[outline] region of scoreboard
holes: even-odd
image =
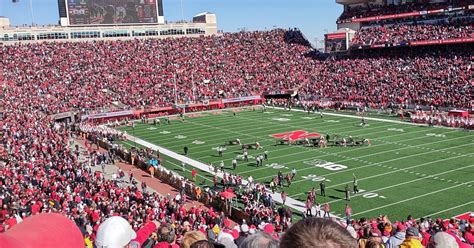
[[[155,24],[160,23],[164,20],[163,13],[162,0],[64,0],[69,25],[74,26],[101,25],[122,25],[145,24]],[[59,7],[61,11],[61,5]]]
[[[331,34],[325,34],[325,50],[327,53],[336,52],[346,51],[348,48],[348,43],[347,34],[345,33],[335,33]]]

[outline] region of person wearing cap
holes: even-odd
[[[137,236],[135,232],[132,228],[130,224],[123,218],[118,216],[113,216],[104,221],[99,227],[97,233],[96,237],[95,244],[97,248],[119,248],[130,247],[129,245],[132,239],[135,239]]]
[[[241,233],[240,231],[240,235],[235,241],[236,245],[239,247],[240,247],[244,239],[249,236],[249,226],[245,223],[243,223],[240,227]]]
[[[155,231],[160,224],[156,221],[149,222],[136,232],[132,228],[130,224],[123,218],[118,216],[113,216],[104,221],[98,228],[96,237],[95,244],[97,248],[119,248],[128,247],[132,248],[139,247],[143,244],[153,231]]]
[[[229,233],[226,229],[225,231],[221,231],[217,236],[217,243],[221,244],[225,246],[225,248],[237,248],[237,246],[234,242],[234,238],[231,233]]]
[[[457,243],[455,238],[449,234],[445,232],[439,232],[437,233],[431,237],[430,241],[427,247],[434,248],[457,248],[459,247]]]
[[[406,227],[403,223],[399,223],[397,226],[397,231],[394,235],[389,238],[386,244],[386,247],[389,248],[397,248],[402,244],[405,239],[406,233],[405,234],[406,228]]]
[[[409,227],[408,229],[407,227],[405,239],[401,245],[400,244],[400,248],[422,248],[423,246],[421,243],[418,229],[414,227]]]

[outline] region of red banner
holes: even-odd
[[[430,14],[436,14],[440,13],[447,12],[457,11],[465,9],[470,9],[474,8],[474,5],[468,5],[470,6],[466,6],[454,8],[449,8],[432,10],[428,10],[413,12],[397,14],[384,15],[368,17],[358,18],[354,18],[352,19],[339,21],[340,23],[351,22],[363,22],[374,21],[390,19],[397,19],[409,17],[425,15]]]
[[[360,18],[356,18],[352,19],[352,22],[362,22],[373,21],[389,19],[395,19],[409,17],[422,15],[421,14],[420,12],[411,12],[409,13],[395,14],[379,16],[368,17]]]
[[[411,47],[412,46],[429,45],[446,44],[465,43],[474,42],[474,37],[468,37],[466,38],[457,38],[441,40],[434,40],[418,41],[410,42]]]
[[[326,34],[326,39],[332,40],[333,39],[345,39],[346,37],[346,33],[335,33],[331,34]]]

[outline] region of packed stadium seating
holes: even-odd
[[[420,11],[425,11],[445,8],[449,6],[454,7],[468,5],[469,1],[458,0],[460,1],[450,1],[435,3],[426,3],[426,1],[423,1],[411,3],[407,3],[400,5],[374,6],[369,7],[371,8],[361,6],[349,7],[344,11],[338,19],[340,21],[342,21],[353,18],[357,18],[377,16],[386,15],[406,13]]]
[[[463,51],[441,52],[419,49],[419,52],[412,52],[407,55],[402,52],[396,52],[382,56],[375,53],[348,58],[330,59],[315,65],[318,69],[314,79],[309,83],[303,84],[300,90],[300,99],[309,100],[324,98],[340,102],[349,101],[365,103],[371,107],[386,107],[392,104],[410,104],[465,107],[470,109],[470,99],[463,96],[469,88],[469,81],[471,77],[470,66],[471,53]]]
[[[299,55],[310,48],[294,43],[285,43],[282,29],[269,32],[243,32],[216,37],[169,39],[161,40],[157,39],[85,43],[46,43],[7,47],[3,47],[2,57],[4,77],[13,95],[23,93],[37,96],[33,101],[46,104],[49,112],[59,112],[72,108],[76,109],[101,107],[114,101],[118,101],[130,107],[164,105],[174,101],[174,73],[177,81],[180,101],[211,99],[221,97],[245,96],[250,94],[267,90],[271,87],[285,90],[294,87],[302,78],[299,74],[300,69],[306,66]],[[193,81],[195,85],[193,93]]]
[[[470,38],[474,37],[474,25],[471,23],[456,22],[458,23],[440,24],[403,24],[382,26],[368,27],[361,29],[357,34],[352,41],[354,46],[364,45],[387,44],[398,44],[403,43],[407,44],[408,42],[417,41],[447,40],[457,38]]]
[[[213,37],[169,39],[160,40],[104,41],[84,43],[47,43],[7,46],[1,48],[0,75],[4,94],[0,101],[4,113],[0,121],[1,150],[0,179],[0,232],[10,228],[29,216],[44,212],[59,212],[74,220],[88,238],[95,240],[100,224],[112,216],[126,216],[133,229],[137,232],[152,220],[173,225],[179,243],[184,234],[191,229],[206,232],[210,240],[213,232],[218,242],[225,243],[225,233],[231,233],[231,247],[239,235],[246,236],[258,225],[265,233],[276,235],[274,224],[278,227],[277,232],[288,226],[289,213],[274,211],[269,204],[252,198],[250,213],[254,213],[253,223],[240,225],[240,234],[232,230],[222,214],[198,208],[185,209],[179,201],[146,191],[140,191],[137,186],[121,187],[115,180],[106,180],[101,173],[91,171],[91,167],[107,160],[107,156],[94,156],[91,161],[79,162],[79,156],[72,151],[69,141],[76,133],[60,123],[54,123],[49,115],[74,109],[86,112],[119,102],[126,108],[169,105],[173,103],[174,80],[176,76],[180,102],[259,94],[264,91],[299,89],[301,100],[330,98],[336,101],[360,101],[375,107],[396,103],[447,106],[470,108],[470,92],[472,49],[468,52],[451,51],[398,53],[390,55],[361,55],[350,58],[315,60],[303,55],[311,50],[297,33],[287,34],[283,29],[265,32],[242,32]],[[403,223],[391,223],[385,216],[376,219],[355,221],[351,235],[355,238],[368,239],[387,238],[407,226],[419,226],[412,218]],[[426,232],[461,230],[460,224],[453,222],[446,224],[438,220],[420,222],[419,231]],[[463,233],[465,239],[472,244],[472,223]],[[266,192],[263,186],[256,191]],[[460,35],[467,33],[461,29]]]

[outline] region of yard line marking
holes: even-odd
[[[248,120],[252,120],[257,121],[254,119],[246,118],[242,116],[239,116],[235,118],[232,118],[233,122],[229,121],[231,119],[214,120],[214,119],[202,122],[202,124],[209,124],[230,123],[228,124],[234,127],[238,127],[240,125],[248,123],[247,119]],[[341,123],[337,124],[331,123],[320,123],[318,122],[319,127],[323,127],[328,126],[332,127],[335,126],[344,125],[343,129],[349,128],[348,126],[347,128],[347,123]],[[187,130],[191,129],[190,133],[199,132],[197,133],[204,131],[199,127],[195,126],[193,127],[187,129]],[[140,130],[135,130],[135,134],[146,133],[150,131],[146,129],[142,129]],[[299,121],[299,123],[304,124],[302,123],[309,124],[310,124],[314,122],[314,120],[307,120],[305,121]],[[186,119],[185,123],[188,122],[192,122],[189,120],[194,120],[199,121],[204,119],[200,119],[190,118]],[[173,128],[179,127],[178,125],[168,126],[170,125],[166,125],[162,124],[166,127],[170,127],[172,131]],[[383,128],[379,126],[378,127],[374,127],[374,129]],[[386,127],[391,126],[395,124],[391,124],[389,125],[383,127]],[[152,125],[150,124],[141,124],[144,125]],[[252,113],[250,112],[244,112],[247,113]],[[227,117],[231,117],[229,116],[224,116]],[[265,125],[262,127],[266,127]],[[267,119],[269,118],[264,118]],[[258,121],[261,122],[263,121]],[[197,129],[199,130],[194,130]],[[334,129],[329,129],[332,130]]]
[[[172,138],[166,138],[158,140],[163,143],[166,143],[166,147],[168,148],[179,147],[183,145],[176,145],[170,146],[168,141],[172,141],[176,140],[175,142],[170,142],[173,143],[179,143],[183,141],[177,140],[175,138],[171,137]],[[157,135],[152,134],[150,135],[142,135],[139,137],[146,140],[150,140],[147,138],[151,137],[155,137]],[[218,142],[220,143],[205,145],[207,146],[200,146],[200,148],[203,148],[208,146],[211,147],[217,145],[222,145],[222,142]],[[209,128],[209,125],[199,123],[191,121],[187,122],[192,124],[199,125],[206,125],[206,128]],[[265,136],[264,140],[270,140],[268,141],[273,143],[274,139],[270,141],[271,140],[266,137]],[[195,138],[203,138],[208,136],[195,136],[197,137],[192,136]],[[387,131],[380,131],[378,132],[374,132],[370,133],[373,135],[373,134],[382,132],[383,133]],[[261,128],[267,128],[267,124],[264,124]],[[235,132],[237,131],[235,131],[227,129],[225,129],[226,131]],[[329,129],[335,131],[332,131],[333,132],[340,129],[340,128],[336,129]],[[206,150],[202,151],[197,153],[208,152],[207,150]],[[222,138],[222,134],[219,134],[215,135],[211,135],[213,136],[217,136],[217,135],[221,136]],[[198,130],[198,132],[202,133],[204,131],[202,130]],[[188,132],[184,133],[188,136],[190,136]],[[221,138],[217,138],[214,140],[223,139]],[[427,131],[425,130],[420,130],[420,132],[423,131]],[[252,137],[253,137],[257,134],[253,134]],[[135,131],[135,137],[137,131]],[[263,131],[263,132],[267,132],[268,131]],[[342,128],[346,128],[348,127],[344,127]],[[257,132],[257,133],[261,133],[261,132]],[[249,135],[247,134],[247,136],[251,136]],[[255,129],[261,129],[257,128]],[[392,135],[395,136],[397,135]],[[392,136],[387,136],[390,137]]]
[[[386,122],[402,124],[407,125],[418,126],[422,126],[426,127],[428,125],[426,124],[420,124],[416,123],[399,121],[384,119],[380,118],[368,117],[363,117],[367,120],[373,120],[381,122]],[[361,118],[360,116],[356,116],[350,115],[340,114],[328,112],[323,112],[325,115],[343,117],[358,119],[362,119]],[[442,126],[436,126],[436,128],[452,129],[463,130],[459,128],[448,127]],[[291,111],[304,112],[304,110],[296,109],[291,109]],[[276,109],[284,110],[283,108],[279,107],[273,107]]]
[[[374,153],[370,156],[384,153],[391,152],[408,148],[411,148],[423,146],[429,144],[433,144],[447,141],[451,141],[455,139],[466,138],[465,136],[459,136],[461,137],[456,137],[448,139],[441,140],[433,142],[425,143],[418,145],[410,147],[406,147],[395,149],[388,150],[376,153]],[[350,151],[354,151],[360,149],[367,148],[371,148],[368,146],[353,149],[346,151],[337,152],[333,153],[324,152],[323,149],[313,149],[311,148],[298,146],[298,148],[305,150],[308,150],[312,152],[316,151],[327,155],[322,155],[324,156],[337,156],[342,153]],[[257,168],[259,169],[248,170],[244,172],[241,172],[241,174],[245,174],[250,173],[261,170],[265,169],[267,168]],[[298,154],[305,153],[307,152],[296,152],[298,153],[289,154],[276,157],[272,157],[272,159],[295,155]],[[342,160],[344,161],[348,160],[352,160],[355,158],[353,157],[343,157],[348,159]],[[297,160],[286,164],[289,164],[303,161],[305,160]],[[422,138],[424,137],[416,137],[418,138],[408,139],[409,140],[413,140]],[[364,155],[366,156],[354,157],[357,158],[364,157],[370,155]],[[373,163],[369,161],[364,161],[362,162],[369,163]],[[211,162],[214,163],[219,162],[219,160],[218,160]],[[441,149],[439,150],[435,150],[438,152],[445,149]],[[229,161],[233,159],[228,159],[224,161]],[[379,146],[380,145],[375,145],[375,146]],[[338,161],[338,162],[342,162],[342,161]]]
[[[392,206],[397,205],[401,203],[407,202],[413,200],[424,197],[430,195],[445,191],[451,189],[466,185],[466,184],[473,183],[474,181],[469,181],[471,182],[467,182],[460,184],[456,185],[446,188],[438,190],[428,193],[424,194],[414,197],[403,200],[396,202],[388,204],[375,208],[353,214],[352,216],[355,216],[363,214],[377,210]]]
[[[241,175],[250,172],[262,169],[268,169],[265,167],[262,168],[250,171],[244,171],[246,172],[238,173]],[[259,181],[262,179],[272,177],[274,176],[269,176],[267,177],[255,179],[255,181]],[[415,156],[420,155],[426,154],[427,153],[431,153],[433,151],[428,152],[419,154],[414,154]],[[298,183],[307,180],[300,180],[293,183]],[[434,143],[435,143],[447,141],[446,139],[441,141],[433,142]],[[402,159],[411,156],[405,156],[407,157],[402,157],[394,160]],[[365,156],[371,156],[376,154],[369,154]],[[363,166],[361,167],[357,167],[360,168],[364,168],[369,166]],[[340,172],[344,172],[349,170],[344,170]],[[444,149],[449,149],[454,147],[449,147],[451,148],[446,148]],[[314,168],[312,167],[310,167],[306,169]],[[300,171],[305,170],[305,169],[300,170]],[[404,148],[399,148],[402,149],[406,149]],[[340,161],[336,162],[337,163],[342,161]],[[391,150],[389,151],[393,151],[395,150]],[[331,174],[335,174],[337,173],[333,173]],[[389,161],[384,161],[387,162]],[[351,170],[353,169],[348,169]],[[383,151],[382,153],[384,153]],[[307,160],[306,158],[305,160]],[[344,159],[343,161],[345,161]],[[394,161],[393,159],[392,161]],[[425,176],[424,174],[423,176]],[[296,196],[295,194],[294,196]]]
[[[468,205],[473,204],[474,206],[474,201],[472,201],[459,205],[449,208],[433,213],[429,214],[424,216],[424,218],[438,215],[439,214],[452,210],[458,208]]]
[[[184,162],[188,165],[192,166],[208,173],[212,175],[216,175],[221,178],[223,177],[223,172],[214,173],[209,170],[209,166],[203,163],[187,157],[179,154],[160,146],[151,143],[138,138],[134,142],[146,147],[148,147],[156,150],[160,150],[161,154],[168,156],[176,160]],[[290,197],[287,196],[286,205],[300,212],[305,212],[305,204]],[[280,193],[273,193],[268,190],[267,192],[271,195],[274,201],[278,203],[283,203]],[[242,180],[244,186],[249,183],[245,180]],[[131,140],[133,137],[127,134],[127,139]],[[178,173],[177,176],[182,177]],[[330,216],[333,217],[338,217],[336,216]],[[165,168],[164,169],[169,170]]]
[[[208,172],[211,174],[215,174],[211,172],[210,173],[208,166],[202,163],[189,158],[178,154],[168,150],[168,149],[155,145],[140,139],[136,139],[138,140],[134,141],[142,145],[153,148],[158,149],[165,155],[170,156],[180,161],[184,161],[188,164],[195,167]],[[291,207],[301,212],[304,211],[304,203],[301,202],[293,199],[289,196],[287,199],[287,205],[291,205]],[[279,199],[279,194],[272,194],[272,196],[275,200],[277,202],[281,202],[281,199]],[[129,135],[126,136],[130,141],[132,137]],[[222,175],[219,176],[222,177]]]
[[[409,132],[407,132],[411,134],[419,132],[425,132],[430,130],[418,130],[420,131]],[[400,133],[402,134],[390,135],[385,137],[385,138],[394,136],[403,135],[406,133]],[[204,153],[204,152],[208,153],[207,149],[202,151],[193,153],[193,154]],[[459,130],[453,130],[451,131],[443,133],[445,134],[453,132],[457,132]],[[376,140],[380,140],[382,143],[386,143],[390,144],[392,143],[388,142],[378,139],[374,139]],[[351,149],[353,150],[342,151],[338,153],[340,153],[349,152],[355,150],[355,149]],[[206,157],[208,156],[202,156],[204,157],[199,157],[196,159],[201,159]],[[426,137],[418,137],[414,139],[421,139]],[[215,161],[210,162],[212,163],[220,162],[217,160]],[[233,159],[231,159],[226,159],[226,161],[229,161]],[[413,139],[409,139],[407,140],[403,140],[406,141],[411,140]],[[421,146],[419,145],[415,147],[423,148],[418,146]],[[197,123],[195,122],[191,122],[190,120],[190,123]],[[220,143],[215,144],[218,145],[222,143]],[[200,148],[203,147],[205,146],[201,146]],[[209,145],[210,147],[213,145]],[[386,131],[381,131],[384,132]],[[461,138],[463,137],[458,137]],[[414,147],[416,146],[411,146]],[[260,122],[262,122],[261,120]],[[365,130],[367,130],[366,128]],[[231,131],[230,129],[229,131]],[[381,145],[380,143],[379,145]],[[169,147],[168,145],[167,147]],[[362,148],[364,148],[363,146]],[[355,148],[357,149],[359,148]]]
[[[182,141],[176,140],[172,138],[168,139],[160,139],[160,142],[166,142],[166,147],[169,148],[179,147],[183,145],[182,144],[169,146],[171,145],[168,144],[178,143],[182,143]],[[208,136],[198,136],[194,137],[187,132],[185,134],[192,137],[201,139],[205,139],[209,141],[207,138],[216,136],[219,138],[211,139],[212,140],[220,140],[222,141],[222,134],[216,134]],[[261,136],[257,136],[257,134],[262,133],[268,133],[268,130],[266,130],[259,132],[255,132],[255,134],[252,132],[250,133],[254,136],[259,137]],[[251,129],[253,131],[259,129],[269,128],[267,124],[265,124],[261,127]],[[201,146],[200,148],[209,146],[209,147],[217,145],[222,145],[222,142],[219,142],[220,143],[210,144],[205,146]],[[141,135],[143,136],[139,136],[142,138],[154,137],[154,135]],[[386,131],[380,131],[378,132],[372,132],[371,135],[382,132],[383,133]],[[228,135],[223,136],[225,137],[229,137],[230,140],[232,137]],[[339,130],[340,128],[336,129],[330,129],[333,130]],[[168,140],[173,141],[175,142],[167,142]],[[205,150],[201,152],[209,152]],[[202,133],[202,130],[200,130],[199,133]],[[193,123],[195,122],[191,122],[189,123]],[[228,130],[231,131],[233,130]],[[424,131],[426,130],[421,130]]]
[[[393,159],[389,160],[386,160],[382,162],[378,162],[377,164],[382,164],[386,163],[400,160],[412,157],[414,157],[431,153],[435,152],[433,151],[426,151],[428,152],[414,154]],[[371,167],[375,165],[373,164],[368,164],[368,165],[356,167],[335,172],[327,174],[321,176],[325,176],[332,175],[342,173],[349,171],[356,170],[368,167]],[[450,149],[457,148],[468,145],[472,145],[470,144],[465,144],[463,145],[453,146],[443,149]],[[314,169],[314,167],[309,167],[302,169],[298,170],[298,172],[304,171],[310,169]],[[274,177],[274,175],[270,176],[269,176],[256,179],[254,180],[259,180]],[[450,159],[468,156],[470,154],[466,154],[466,155],[455,157],[450,157],[446,159]],[[292,183],[292,184],[301,182],[307,180],[303,179],[305,180],[300,180],[293,182]],[[402,168],[405,169],[409,169],[419,167],[417,166],[413,167]],[[438,161],[447,160],[445,159],[441,159],[443,160],[438,160],[430,162],[428,163],[432,163]],[[337,161],[332,163],[339,163],[346,160],[341,160],[343,161]],[[421,175],[426,177],[426,174]],[[372,154],[368,154],[367,156],[371,155]],[[290,163],[286,163],[286,164],[290,164],[291,162]]]
[[[405,168],[405,169],[409,169],[416,168],[422,166],[452,159],[456,159],[460,157],[447,157],[449,158],[442,159],[420,164]],[[391,174],[400,171],[404,169],[398,169],[400,170],[395,170],[375,175],[363,178],[357,179],[360,181],[377,177],[383,176],[389,174]],[[343,183],[334,185],[329,187],[326,188],[329,188],[347,184],[352,182],[352,180]],[[293,182],[292,181],[292,185],[298,183],[306,181],[308,181],[307,179],[303,179]],[[327,177],[327,175],[331,175],[339,173],[338,172],[333,172],[335,173],[330,173],[325,175],[321,175],[321,177]],[[293,197],[306,193],[304,191],[303,193],[295,194],[290,196]],[[423,174],[423,177],[431,177],[433,176],[429,175]],[[354,169],[349,169],[347,170],[343,170],[346,172]],[[356,168],[360,168],[362,167],[358,167]]]
[[[353,157],[339,156],[345,159],[342,160],[332,161],[329,162],[338,163],[351,160],[355,158],[360,159],[358,160],[367,164],[374,164],[373,162],[361,160],[360,158],[367,157],[400,150],[406,149],[409,147],[404,147],[400,148],[388,150],[387,150],[375,153],[368,154],[361,156],[357,157]],[[337,156],[341,153],[339,152],[331,153],[325,152],[321,149],[318,149],[314,150],[310,149],[309,151],[317,151],[321,153],[326,154],[319,157],[318,158],[329,156]],[[242,172],[241,173],[241,174],[245,174],[250,173],[261,170],[268,169],[264,167],[265,168],[260,168],[249,170]],[[307,153],[305,152],[296,152],[298,153],[294,153],[271,158],[272,160],[276,158],[280,158],[289,156],[303,153]],[[285,163],[285,165],[301,162],[307,160],[311,160],[307,158],[304,159],[297,160],[293,160],[292,162]],[[443,142],[448,140],[441,140],[435,142],[429,143],[431,144]],[[300,170],[303,170],[310,169],[314,167],[306,167],[302,169]],[[266,176],[268,177],[263,177],[255,180],[268,178],[271,176]],[[301,149],[303,149],[307,150],[309,148],[305,148],[301,147]],[[364,147],[360,147],[363,148],[371,148],[368,146]],[[419,146],[426,145],[425,142],[424,144],[420,144]],[[446,149],[450,149],[454,147],[450,147],[448,148],[443,148]],[[458,137],[456,138],[452,138],[455,139],[460,138],[462,137]],[[353,149],[353,151],[358,149],[360,148],[355,148],[357,149]],[[382,167],[386,167],[388,166],[382,165]],[[421,154],[425,154],[429,152],[426,152],[425,153],[421,153]],[[430,152],[434,152],[435,151],[430,151]],[[403,158],[405,157],[401,157],[399,158]]]
[[[307,127],[301,126],[296,126],[293,124],[289,124],[279,123],[279,125],[293,127],[291,128],[300,127],[305,128]],[[274,123],[272,122],[260,120],[251,119],[247,118],[249,120],[263,123],[272,124]],[[381,142],[387,142],[391,143],[388,141],[384,141],[383,139],[379,138],[372,138],[372,140],[377,140]],[[459,131],[457,128],[456,130],[452,130],[452,132],[457,132]],[[398,144],[401,145],[405,146],[409,146],[411,145],[403,144]],[[386,131],[381,131],[382,133],[389,132],[389,131],[384,130]],[[310,127],[309,131],[313,131],[316,129],[311,129]],[[343,134],[346,132],[340,132],[340,131],[337,133]],[[443,133],[442,135],[444,135],[450,132],[445,132],[447,133]],[[429,130],[422,130],[425,131],[431,131]],[[407,132],[408,135],[408,133],[412,134],[411,132]],[[397,144],[395,141],[394,144]],[[353,128],[352,126],[349,128]],[[346,133],[346,135],[350,135],[348,134]],[[369,127],[368,129],[370,129]],[[366,128],[365,130],[367,130]],[[363,131],[362,129],[361,131]],[[426,147],[425,149],[427,149]],[[459,155],[461,155],[460,153]]]
[[[373,190],[365,190],[368,192],[378,192],[383,190],[392,188],[407,184],[411,184],[411,183],[419,181],[430,178],[431,176],[437,176],[449,173],[460,170],[465,169],[472,167],[474,167],[474,164],[467,166],[458,168],[454,170],[452,170],[446,171],[429,176],[416,179],[396,184],[381,188]],[[339,200],[334,200],[327,203],[332,203],[341,201],[346,199],[337,199]],[[363,195],[363,192],[362,194],[358,194],[351,196],[351,199],[356,197],[359,196]],[[326,187],[329,188],[334,188],[332,187]],[[437,177],[435,177],[436,180]]]

